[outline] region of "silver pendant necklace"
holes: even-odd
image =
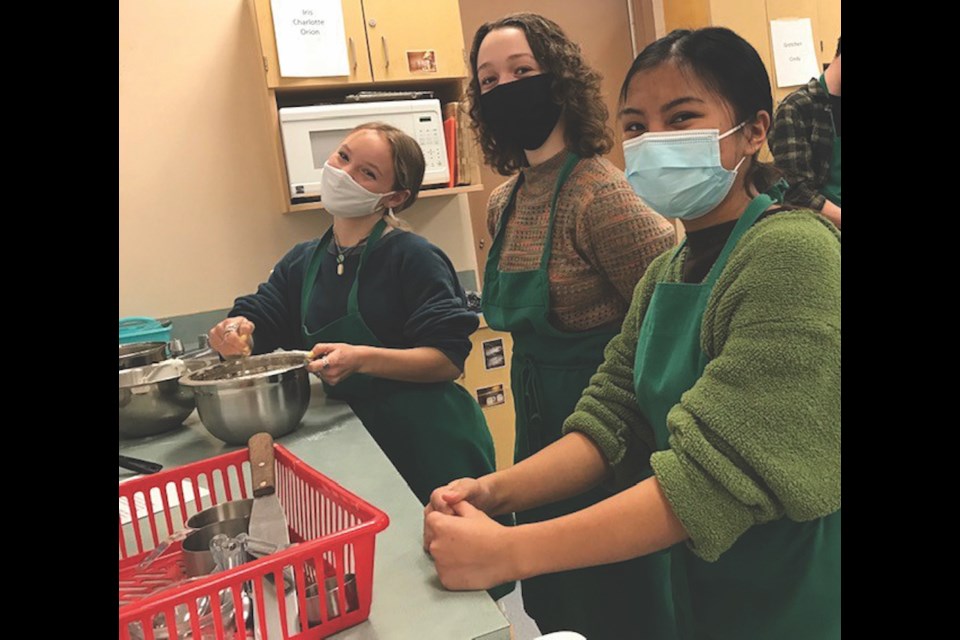
[[[345,268],[344,265],[346,258],[361,249],[365,244],[369,236],[360,240],[357,245],[349,247],[341,247],[336,236],[335,231],[333,234],[333,238],[336,251],[337,273],[338,276],[342,276]]]

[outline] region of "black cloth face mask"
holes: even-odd
[[[502,144],[507,143],[517,143],[527,150],[539,149],[543,145],[558,122],[562,107],[553,101],[551,87],[554,76],[550,73],[544,73],[539,75],[521,79],[498,86],[480,96],[481,116],[495,139]]]

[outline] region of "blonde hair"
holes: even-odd
[[[393,160],[394,178],[393,190],[407,190],[410,194],[401,204],[393,208],[394,213],[399,212],[412,206],[416,200],[421,187],[425,171],[425,160],[420,146],[416,140],[401,130],[391,125],[381,122],[370,122],[359,125],[353,129],[351,133],[363,130],[370,130],[379,132],[390,145]],[[410,225],[392,215],[387,215],[386,220],[389,225],[406,231],[410,231]]]

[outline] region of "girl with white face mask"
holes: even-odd
[[[462,475],[480,476],[495,469],[493,442],[479,406],[466,390],[456,384],[471,346],[469,337],[478,327],[478,317],[466,308],[465,295],[447,255],[423,238],[399,228],[394,214],[414,204],[426,167],[420,146],[412,138],[390,125],[371,123],[356,128],[327,159],[321,181],[322,204],[334,216],[333,226],[320,238],[297,245],[282,259],[256,293],[238,298],[228,318],[210,330],[210,345],[224,355],[262,354],[279,348],[312,350],[313,360],[308,369],[322,378],[328,396],[347,401],[421,501],[426,503],[431,489]]]
[[[756,159],[769,130],[773,106],[767,72],[753,47],[727,28],[674,32],[648,46],[635,61],[622,87],[620,116],[628,179],[638,194],[662,214],[682,220],[687,236],[683,244],[655,259],[636,288],[630,310],[556,443],[508,470],[475,480],[462,479],[434,492],[425,524],[425,543],[433,555],[441,581],[450,588],[479,588],[491,582],[663,553],[669,553],[671,605],[634,630],[632,637],[665,637],[650,625],[673,623],[676,638],[738,640],[840,638],[840,234],[830,222],[814,212],[782,204],[774,173]],[[620,493],[567,517],[503,530],[486,515],[548,503],[603,483]],[[650,604],[642,585],[637,585],[635,597]]]

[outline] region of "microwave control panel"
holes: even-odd
[[[433,115],[419,116],[415,126],[414,137],[420,145],[424,155],[427,172],[447,170],[445,142],[442,131],[442,124],[435,122]]]

